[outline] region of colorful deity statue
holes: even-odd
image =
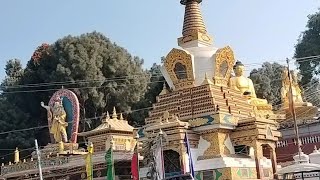
[[[257,106],[263,106],[268,105],[268,104],[267,100],[263,99],[260,99],[256,97],[255,89],[253,83],[251,79],[244,76],[244,65],[239,61],[237,61],[233,68],[235,75],[235,76],[230,78],[229,85],[230,88],[240,91],[244,96],[248,97],[250,103]]]
[[[66,128],[68,125],[68,123],[66,121],[66,113],[63,106],[61,97],[59,99],[55,101],[53,106],[52,107],[48,106],[45,106],[43,102],[41,102],[41,106],[45,108],[47,111],[48,118],[48,122],[50,122],[49,127],[50,132],[53,136],[56,143],[62,142],[66,143],[68,140],[66,129]]]

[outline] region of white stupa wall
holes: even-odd
[[[184,49],[188,52],[193,55],[193,64],[195,79],[195,86],[197,86],[201,85],[201,84],[205,78],[205,73],[207,73],[207,77],[211,80],[214,74],[215,60],[214,56],[216,52],[218,49],[214,47],[192,47],[194,48],[190,48]]]

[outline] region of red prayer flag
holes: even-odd
[[[131,171],[133,180],[137,180],[139,179],[138,164],[138,157],[137,153],[134,153],[132,158],[131,165]]]

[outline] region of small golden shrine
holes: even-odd
[[[121,113],[119,119],[115,109],[114,107],[112,115],[110,118],[108,111],[106,115],[107,116],[102,119],[102,124],[100,125],[96,128],[90,131],[84,132],[77,134],[81,137],[85,137],[89,140],[88,141],[93,143],[95,152],[101,152],[101,151],[105,152],[105,150],[109,149],[111,141],[113,141],[114,150],[117,151],[126,151],[133,152],[136,142],[133,135],[134,128],[130,125],[129,125],[127,120],[124,120],[124,119]]]
[[[290,98],[289,94],[291,93],[290,90],[290,83],[291,85],[293,106],[295,111],[297,122],[299,124],[303,123],[303,121],[313,119],[313,117],[315,117],[318,112],[318,108],[314,106],[310,103],[308,102],[304,102],[302,96],[302,92],[299,86],[298,81],[297,75],[294,71],[288,72],[287,68],[286,67],[283,71],[283,78],[281,91],[281,95],[282,105],[278,113],[285,114],[286,114],[286,118],[283,120],[279,121],[282,125],[286,126],[290,126],[293,124],[292,109],[289,104]],[[290,75],[290,80],[289,78]]]
[[[276,169],[275,145],[281,135],[277,128],[277,120],[285,118],[285,114],[275,114],[272,110],[272,106],[264,99],[256,98],[255,90],[251,79],[244,76],[244,65],[239,61],[235,62],[234,54],[231,47],[217,48],[213,46],[213,39],[207,32],[201,13],[199,5],[203,0],[180,0],[181,4],[185,6],[185,12],[182,33],[182,37],[178,38],[178,45],[182,48],[174,48],[168,53],[161,69],[170,90],[165,86],[153,105],[153,109],[149,113],[149,117],[144,120],[146,124],[144,128],[145,139],[154,139],[160,131],[166,134],[166,142],[164,146],[164,163],[166,176],[181,172],[185,164],[184,156],[185,152],[184,138],[187,131],[192,153],[193,166],[196,173],[196,179],[200,180],[207,176],[216,179],[272,179]]]

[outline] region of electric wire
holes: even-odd
[[[1,85],[0,88],[8,88],[27,87],[33,87],[52,86],[56,86],[71,85],[79,83],[99,83],[108,82],[116,80],[128,80],[128,78],[130,79],[144,76],[145,77],[149,76],[145,74],[136,75],[135,74],[131,75],[118,77],[108,78],[101,79],[85,80],[78,80],[62,81],[52,82],[42,83],[38,83],[19,85],[7,86]],[[300,61],[298,62],[304,62],[301,60],[310,61],[315,60],[309,58],[316,58],[320,57],[320,55],[317,56],[311,56],[299,58],[295,59]],[[252,63],[252,64],[263,65],[263,63]],[[162,75],[161,73],[158,73],[159,76],[150,76],[153,77],[158,77]],[[201,69],[204,70],[208,70],[213,68],[207,68],[205,69]],[[250,64],[246,64],[246,66],[250,65]],[[282,60],[280,61],[284,61],[286,60]],[[157,74],[152,74],[155,75]]]

